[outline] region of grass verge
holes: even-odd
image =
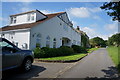
[[[120,65],[119,63],[118,56],[119,56],[118,53],[118,47],[111,46],[107,48],[109,54],[115,64],[119,71],[120,71],[120,67],[117,65]],[[120,50],[120,47],[119,48]]]
[[[75,54],[67,56],[61,56],[57,57],[45,58],[39,58],[39,60],[76,60],[83,57],[87,55],[87,54],[82,53],[78,53],[76,54]]]
[[[62,61],[67,60],[77,60],[87,55],[88,54],[81,53],[77,53],[72,55],[66,56],[62,56],[56,57],[44,58],[39,58],[39,60],[64,60]],[[88,53],[92,53],[90,52],[97,50],[99,48],[91,48],[86,50],[88,50]]]
[[[93,51],[100,49],[98,48],[91,48],[86,50],[88,51],[86,52],[91,53]]]

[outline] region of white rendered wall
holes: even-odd
[[[35,27],[31,28],[30,41],[30,49],[34,49],[36,44],[36,36],[39,32],[42,36],[41,40],[41,44],[42,42],[41,47],[46,47],[46,37],[49,36],[50,36],[50,46],[52,49],[53,45],[53,39],[56,38],[57,42],[57,47],[60,47],[62,44],[62,38],[65,37],[69,38],[71,41],[71,46],[74,39],[75,40],[76,40],[77,43],[79,41],[81,44],[81,35],[75,31],[60,19],[58,17],[54,17],[54,18],[48,20],[40,24]],[[67,28],[67,30],[64,29],[64,26],[68,27]],[[79,44],[75,43],[77,44],[75,45],[81,45]],[[34,37],[32,36],[34,33]],[[61,24],[63,25],[60,25]]]
[[[32,23],[37,21],[46,18],[47,17],[37,11],[36,12],[26,13],[27,14],[17,15],[17,16],[15,16],[16,17],[16,23],[12,23],[12,24],[10,23],[10,26],[13,26],[13,25],[19,25],[19,24]],[[33,14],[34,15],[34,20],[30,20],[30,21],[28,21],[28,14]],[[8,21],[11,22],[11,21]],[[10,20],[10,19],[9,20]]]
[[[32,13],[34,14],[34,20],[30,21],[28,21],[28,14],[31,14],[29,13],[27,14],[25,14],[16,16],[16,23],[11,24],[10,22],[10,26],[22,24],[28,23],[32,23],[36,21],[36,16],[35,18],[36,13]]]
[[[18,47],[22,49],[23,49],[22,46],[22,44],[23,46],[25,42],[28,46],[27,50],[28,48],[29,50],[29,45],[30,41],[29,43],[30,39],[30,31],[28,30],[17,30],[15,31],[3,31],[2,34],[6,35],[3,37],[5,38],[11,42],[13,43],[14,41],[14,44],[18,42]],[[11,33],[13,33],[14,32],[13,39],[11,37]],[[1,34],[0,35],[1,37]]]

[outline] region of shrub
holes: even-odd
[[[61,51],[61,55],[63,56],[73,54],[74,52],[75,51],[71,48],[67,46],[63,46],[58,49]]]
[[[46,57],[55,57],[60,56],[60,50],[57,48],[50,48],[46,53]]]
[[[65,48],[63,47],[67,48],[71,48],[68,46],[60,46],[60,48]]]
[[[42,51],[40,47],[37,47],[33,50],[35,58],[41,58],[45,56],[45,52],[43,50]]]
[[[45,51],[45,56],[43,57],[53,57],[62,56],[69,55],[74,53],[73,49],[67,46],[63,46],[59,48],[50,48],[46,47],[40,48]]]
[[[36,43],[36,47],[40,47],[40,44],[38,43]]]
[[[80,53],[87,52],[86,49],[86,48],[76,45],[72,45],[71,47],[72,47],[75,53]]]
[[[41,49],[45,51],[46,54],[47,52],[50,48],[48,47],[42,47]]]

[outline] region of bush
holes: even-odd
[[[71,48],[68,46],[60,46],[60,48]]]
[[[43,50],[42,51],[40,47],[37,47],[33,50],[35,58],[41,58],[45,56],[45,52]]]
[[[76,45],[72,45],[71,47],[72,47],[75,53],[82,53],[87,52],[86,49],[86,48]]]
[[[53,57],[62,56],[69,55],[74,53],[73,49],[67,46],[62,46],[59,48],[52,48],[44,47],[40,49],[44,50],[45,54],[44,57]]]
[[[75,51],[71,48],[67,46],[63,46],[58,49],[61,51],[61,55],[63,56],[73,54],[74,52]]]
[[[47,51],[46,56],[47,57],[56,57],[61,55],[61,50],[60,52],[59,48],[51,48]]]
[[[40,44],[38,43],[36,43],[36,47],[40,47]]]

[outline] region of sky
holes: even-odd
[[[109,39],[107,38],[118,32],[118,23],[116,21],[112,21],[112,19],[111,17],[107,15],[106,11],[100,9],[100,6],[102,6],[104,2],[2,2],[2,15],[0,15],[0,21],[2,24],[0,23],[0,27],[2,27],[8,25],[9,25],[9,15],[11,15],[23,12],[34,10],[36,10],[36,9],[44,13],[45,14],[60,12],[64,12],[63,11],[67,12],[68,16],[70,20],[73,24],[73,26],[75,29],[78,25],[80,27],[80,31],[81,30],[87,33],[87,34],[90,38],[90,39],[98,36],[99,37],[103,38],[105,40]]]

